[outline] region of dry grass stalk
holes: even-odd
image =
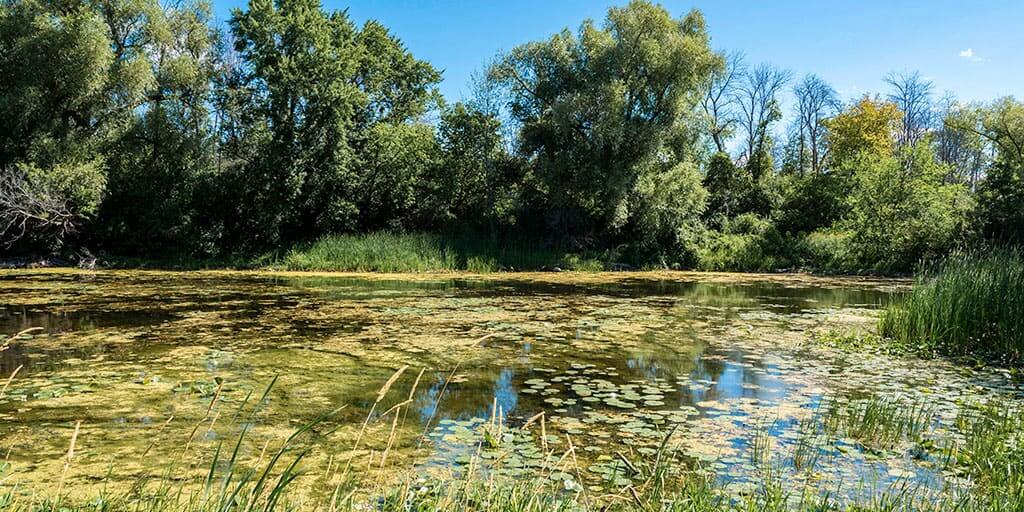
[[[377,397],[361,426],[349,455],[343,474],[343,479],[348,476],[351,465],[367,427],[375,412],[377,407],[387,394],[392,386],[410,366],[404,365],[395,372],[385,383],[377,393]],[[368,462],[372,457],[368,457]],[[372,467],[371,463],[368,467]]]
[[[0,398],[3,398],[9,386],[17,374],[23,367],[23,365],[19,365],[12,373],[6,381],[4,385],[0,391]]]
[[[160,428],[157,432],[153,437],[153,441],[149,444],[145,451],[143,452],[142,457],[145,457],[158,442],[159,442],[161,435],[174,418],[174,415],[171,415]]]
[[[54,504],[54,509],[55,509],[60,498],[65,480],[73,459],[82,420],[78,420],[75,424],[73,434],[70,442],[69,449],[67,453],[65,463],[63,467],[56,494],[57,500]]]
[[[405,365],[400,368],[389,378],[378,392],[376,402],[379,402],[385,397],[392,386],[409,367],[409,365]]]
[[[224,385],[224,381],[219,381],[217,389],[207,409],[203,418],[197,422],[190,434],[181,455],[182,458],[188,452],[199,428],[209,417],[215,405],[218,401]],[[217,421],[215,417],[213,421]]]
[[[36,332],[39,332],[45,330],[41,327],[32,327],[18,332],[13,335],[9,336],[0,346],[0,352],[7,350],[10,346],[11,342],[24,335]]]

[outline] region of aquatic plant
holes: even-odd
[[[948,471],[971,478],[981,499],[1002,510],[1024,510],[1024,411],[1002,402],[995,401],[988,403],[970,405],[961,409],[956,420],[956,426],[962,435],[951,440],[944,448],[946,465]]]
[[[538,270],[560,268],[568,270],[599,271],[605,268],[604,260],[612,258],[609,254],[581,254],[546,246],[535,241],[523,240],[504,240],[500,242],[486,238],[463,236],[445,236],[436,234],[375,232],[361,235],[334,235],[323,237],[314,243],[291,250],[271,266],[291,270],[318,271],[403,272],[451,271],[492,272],[503,270]]]
[[[889,338],[885,338],[874,333],[857,330],[830,329],[823,331],[816,331],[811,334],[812,341],[820,345],[831,347],[846,351],[863,351],[887,355],[904,355],[914,352],[914,348]]]
[[[973,252],[957,254],[925,271],[910,294],[901,302],[891,305],[882,315],[879,325],[880,334],[900,342],[951,355],[974,355],[1002,357],[1010,361],[1020,361],[1024,355],[1024,255],[1020,250],[1002,248],[984,252]]]
[[[807,421],[799,422],[796,441],[792,451],[791,460],[793,468],[799,472],[803,471],[809,473],[814,471],[822,454],[822,449],[828,440],[817,414]]]
[[[934,415],[931,407],[922,402],[901,400],[896,398],[873,396],[867,399],[855,400],[835,400],[824,408],[823,421],[826,430],[834,435],[841,434],[851,437],[867,447],[881,450],[890,449],[902,442],[917,442],[931,424]]]

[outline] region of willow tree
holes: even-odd
[[[532,164],[546,204],[547,220],[558,234],[580,237],[609,235],[644,217],[645,233],[666,231],[664,226],[652,228],[649,221],[683,223],[701,212],[703,201],[694,201],[694,210],[670,219],[648,213],[660,207],[646,204],[674,199],[651,184],[668,185],[684,183],[675,190],[680,194],[693,193],[692,181],[684,176],[695,172],[692,162],[696,148],[697,107],[703,96],[703,86],[723,60],[710,49],[703,16],[696,10],[676,20],[663,8],[646,1],[636,0],[621,8],[611,8],[601,25],[586,20],[575,34],[567,29],[547,39],[515,47],[489,70],[490,78],[508,89],[510,114],[519,125],[518,146]],[[657,175],[674,172],[680,179],[665,180],[661,176],[641,179],[645,173]],[[689,205],[691,201],[672,201],[672,206]]]
[[[112,44],[117,60],[131,62],[137,77],[144,78],[143,103],[125,122],[125,130],[108,151],[108,191],[100,212],[99,227],[107,247],[123,253],[148,253],[194,248],[201,236],[195,223],[203,215],[195,210],[197,196],[205,193],[206,179],[213,167],[214,145],[211,109],[212,89],[216,70],[218,34],[211,25],[212,11],[208,2],[185,0],[161,4],[156,0],[106,0],[101,11],[113,37]]]
[[[82,222],[96,212],[103,197],[107,181],[105,147],[123,132],[125,118],[145,101],[145,91],[149,78],[132,58],[116,54],[109,25],[99,4],[88,2],[68,4],[30,0],[0,3],[0,174],[0,218],[0,238],[8,247],[15,242],[26,242],[34,251],[40,248],[59,249],[67,237],[80,229]]]

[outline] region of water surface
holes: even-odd
[[[575,440],[590,476],[616,483],[607,466],[612,453],[649,456],[667,433],[689,460],[712,471],[739,493],[758,478],[750,447],[756,431],[768,432],[782,464],[800,440],[799,423],[827,400],[882,395],[932,402],[940,436],[956,414],[956,401],[994,395],[1019,396],[1022,389],[1000,374],[970,372],[947,363],[844,353],[810,342],[810,333],[831,329],[871,330],[879,308],[905,291],[907,283],[887,280],[683,274],[538,274],[378,276],[229,273],[7,271],[0,273],[0,335],[40,326],[43,332],[16,341],[0,354],[0,377],[19,371],[0,403],[0,447],[12,463],[3,485],[45,486],[61,473],[74,423],[82,423],[67,487],[80,491],[97,485],[126,486],[179,460],[198,472],[215,442],[234,439],[244,426],[251,429],[244,457],[253,458],[296,428],[341,405],[349,405],[315,431],[303,485],[312,493],[328,488],[338,461],[347,458],[365,417],[374,410],[357,457],[371,467],[386,449],[393,463],[428,473],[454,471],[480,450],[479,425],[492,421],[508,428],[509,456],[502,456],[502,472],[527,474],[543,457],[516,427],[543,410],[550,445]],[[823,458],[811,471],[791,471],[786,481],[841,487],[844,493],[909,480],[938,490],[951,484],[935,463],[906,452],[874,453],[844,439],[823,447]],[[390,419],[376,416],[407,397],[411,399],[393,436]],[[379,388],[397,368],[409,365],[383,403],[373,406]],[[256,415],[236,414],[240,406],[250,408],[274,377],[278,380]]]

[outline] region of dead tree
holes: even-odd
[[[798,165],[801,174],[808,165],[813,174],[821,173],[827,151],[826,136],[827,130],[823,122],[837,113],[841,107],[841,103],[832,87],[821,78],[812,74],[808,74],[795,86],[793,91],[797,101],[797,109]]]
[[[718,152],[726,152],[726,141],[733,130],[734,126],[737,122],[737,98],[735,94],[735,88],[745,71],[742,53],[735,52],[728,54],[725,58],[724,67],[714,73],[708,81],[705,87],[705,93],[701,103],[707,120],[709,133]]]

